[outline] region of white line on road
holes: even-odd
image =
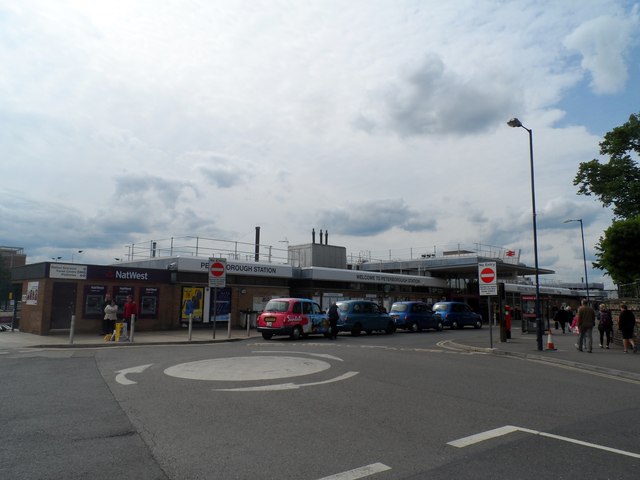
[[[115,379],[117,382],[123,385],[130,385],[138,383],[129,379],[125,376],[130,373],[141,373],[153,364],[149,364],[147,365],[137,366],[115,372],[117,375]]]
[[[375,463],[348,471],[325,477],[318,480],[354,480],[362,478],[376,474],[385,471],[392,469],[385,464],[379,463]]]
[[[634,458],[640,458],[640,454],[617,449],[605,446],[548,433],[529,429],[521,427],[511,426],[505,426],[473,435],[449,442],[446,444],[459,448],[463,448],[473,444],[517,431],[554,439],[609,452]]]
[[[284,384],[270,385],[251,387],[232,388],[224,389],[214,389],[214,391],[227,391],[240,392],[263,391],[268,391],[289,390],[298,389],[302,387],[326,384],[348,379],[358,374],[360,372],[348,372],[332,379],[323,381],[301,384],[288,383]]]
[[[340,358],[332,355],[326,354],[316,354],[307,352],[287,351],[283,351],[272,350],[268,351],[254,351],[251,353],[279,353],[296,354],[300,354],[319,357],[322,358],[330,359],[342,362],[344,361]]]

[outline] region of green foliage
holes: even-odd
[[[598,261],[594,262],[593,266],[600,269],[606,270],[614,282],[619,285],[630,283],[640,279],[640,246],[640,216],[631,219],[616,221],[607,229],[596,248]]]
[[[614,215],[623,219],[632,218],[640,215],[640,169],[631,154],[637,159],[640,154],[640,114],[630,115],[629,121],[607,133],[600,145],[600,154],[610,156],[609,162],[602,164],[596,159],[581,163],[573,183],[580,188],[577,193],[590,196],[594,195],[607,207],[612,206]]]

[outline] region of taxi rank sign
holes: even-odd
[[[480,296],[497,296],[497,285],[496,262],[478,262],[479,292]]]
[[[226,285],[226,259],[222,258],[209,258],[209,287],[218,288],[224,288]]]

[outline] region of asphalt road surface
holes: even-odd
[[[473,330],[351,337],[346,335],[333,342],[320,337],[297,341],[256,339],[212,345],[152,346],[102,349],[20,350],[0,355],[2,420],[0,460],[3,479],[298,479],[302,480],[391,479],[636,479],[640,473],[640,434],[638,430],[639,383],[633,380],[540,362],[447,348],[449,339],[463,340]]]

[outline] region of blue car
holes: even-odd
[[[369,334],[375,331],[383,331],[389,334],[393,334],[396,329],[394,321],[387,313],[383,312],[375,302],[364,300],[349,300],[337,302],[339,318],[337,325],[339,331],[349,332],[355,336],[359,335],[363,331]]]
[[[452,301],[453,302],[439,302],[433,305],[433,309],[434,315],[440,317],[444,326],[454,329],[462,328],[466,326],[472,326],[475,328],[482,328],[482,316],[472,311],[470,306],[465,303]]]
[[[393,303],[389,315],[394,321],[397,329],[402,329],[409,330],[413,332],[419,332],[425,329],[434,329],[440,332],[443,328],[443,323],[440,317],[433,313],[431,305],[418,301],[402,301]]]

